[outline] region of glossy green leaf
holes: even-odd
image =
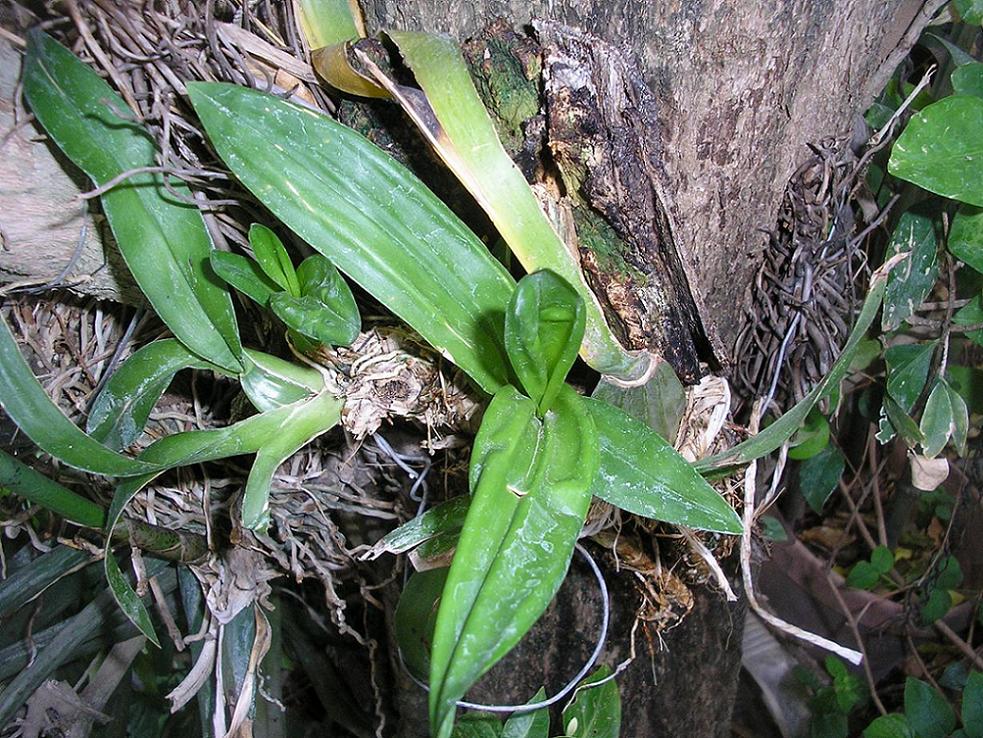
[[[248,235],[249,242],[256,260],[264,273],[283,290],[294,296],[299,296],[301,292],[300,284],[297,273],[287,252],[279,238],[271,229],[255,222],[250,228]]]
[[[962,205],[953,217],[946,246],[952,255],[959,259],[978,272],[983,273],[983,209],[967,205]]]
[[[422,680],[428,677],[430,666],[430,658],[429,647],[432,642],[440,596],[447,578],[448,568],[437,568],[412,574],[404,587],[395,610],[393,624],[394,634],[404,663],[411,674]]]
[[[376,79],[400,104],[433,146],[438,154],[482,207],[527,272],[549,269],[557,273],[575,288],[584,300],[586,315],[586,331],[582,351],[587,363],[602,373],[633,380],[649,369],[650,359],[646,354],[627,352],[616,339],[607,325],[597,298],[587,285],[579,264],[544,214],[532,190],[501,144],[494,126],[475,88],[457,43],[449,36],[406,31],[388,31],[426,96],[412,95],[389,79]]]
[[[650,380],[639,386],[624,388],[603,380],[598,383],[591,397],[595,399],[620,408],[630,416],[648,426],[671,444],[675,442],[686,405],[686,396],[685,389],[668,362],[661,361]]]
[[[975,62],[958,67],[953,71],[950,78],[954,93],[958,95],[970,95],[978,97],[983,97],[983,63]]]
[[[906,441],[909,447],[913,447],[915,444],[922,443],[924,439],[918,425],[904,409],[889,395],[885,395],[883,399],[882,412],[877,440],[883,444],[892,438],[896,431]]]
[[[882,545],[875,547],[871,554],[870,560],[871,564],[879,574],[886,575],[894,565],[894,557],[889,547]]]
[[[880,575],[870,562],[861,560],[856,563],[850,570],[846,579],[846,583],[848,587],[867,590],[873,589],[880,580]]]
[[[153,471],[153,466],[113,451],[86,434],[69,420],[49,398],[21,354],[5,320],[0,319],[0,406],[21,430],[42,449],[71,466],[91,472],[113,476],[129,476]]]
[[[299,413],[306,415],[314,404],[322,409],[324,427],[338,420],[340,413],[340,400],[324,396],[287,406],[251,417],[224,428],[184,432],[164,437],[145,449],[139,459],[154,472],[125,480],[117,486],[107,517],[106,532],[108,541],[119,523],[125,508],[135,495],[160,474],[161,470],[170,468],[257,452],[272,440],[289,433],[289,426]],[[123,575],[112,549],[107,547],[104,552],[104,566],[106,577],[117,603],[129,619],[155,644],[159,644],[146,609]],[[337,412],[329,407],[332,402],[337,404]]]
[[[956,589],[962,584],[963,578],[963,574],[958,560],[955,556],[949,555],[943,559],[940,565],[934,581],[935,586],[945,589]]]
[[[373,546],[363,557],[371,561],[385,553],[399,554],[408,551],[442,533],[457,532],[461,530],[471,502],[471,495],[459,495],[430,509],[390,532]]]
[[[501,738],[503,729],[500,720],[494,717],[475,714],[468,714],[454,727],[450,738]]]
[[[952,598],[948,591],[943,589],[936,588],[930,590],[926,599],[920,607],[919,613],[922,623],[927,626],[944,617],[952,606]]]
[[[164,186],[163,174],[145,173],[131,176],[101,196],[103,208],[127,267],[157,313],[180,341],[201,357],[234,372],[239,370],[240,343],[230,296],[211,270],[209,260],[212,244],[199,209],[178,201]],[[24,92],[36,117],[60,149],[99,186],[134,168],[157,165],[154,140],[128,116],[125,102],[91,69],[43,32],[30,32],[24,70]],[[180,196],[191,198],[190,190],[178,181],[169,185]]]
[[[408,170],[356,133],[322,115],[257,91],[226,84],[189,83],[189,94],[213,145],[238,178],[282,221],[469,374],[479,386],[491,393],[507,382],[509,374],[503,343],[504,312],[515,282],[471,231]]]
[[[974,670],[968,677],[962,696],[961,717],[964,731],[971,738],[983,738],[983,673]]]
[[[878,717],[863,731],[863,738],[919,738],[912,731],[903,715],[891,714]]]
[[[98,441],[118,450],[129,446],[140,436],[153,409],[177,372],[190,368],[225,373],[224,369],[200,358],[175,339],[163,339],[148,344],[134,353],[110,377],[92,405],[87,422],[86,432]]]
[[[242,255],[215,250],[210,254],[210,263],[212,268],[221,279],[262,306],[269,308],[272,296],[278,292],[280,287],[264,273],[256,261]]]
[[[295,403],[291,413],[284,421],[278,434],[267,439],[259,449],[247,480],[242,503],[242,525],[248,529],[265,531],[269,523],[269,498],[273,475],[281,464],[313,440],[340,422],[343,401],[325,392],[307,401]]]
[[[952,442],[958,453],[962,456],[966,456],[966,448],[969,426],[969,414],[966,402],[951,384],[946,381],[946,386],[949,396],[950,405],[952,409]]]
[[[582,682],[572,702],[564,708],[562,718],[565,735],[571,738],[619,738],[621,721],[621,702],[617,682],[613,679],[597,687],[589,688],[584,687],[604,680],[611,676],[611,669],[604,665]]]
[[[961,19],[968,24],[979,25],[983,22],[983,0],[953,0],[953,5],[958,12]]]
[[[799,487],[810,508],[819,515],[826,501],[836,488],[845,469],[845,460],[841,451],[833,445],[826,445],[822,451],[802,462],[799,468]]]
[[[924,389],[935,348],[936,341],[922,343],[891,346],[885,352],[885,359],[887,366],[887,391],[905,413],[909,412],[915,404]]]
[[[932,289],[938,277],[937,246],[934,227],[931,219],[911,211],[903,213],[892,235],[892,240],[888,247],[887,256],[909,252],[912,256],[889,275],[884,301],[882,319],[882,331],[893,331],[915,312]]]
[[[698,462],[695,467],[703,473],[750,462],[777,449],[796,432],[818,401],[837,387],[848,371],[858,347],[877,314],[885,289],[888,273],[896,264],[888,262],[872,276],[868,293],[854,327],[839,357],[823,380],[790,410],[780,418],[753,437],[724,452]]]
[[[944,380],[936,381],[924,408],[919,428],[924,439],[923,446],[923,454],[930,458],[937,456],[945,446],[953,432],[955,423],[949,390]]]
[[[520,640],[545,609],[564,579],[591,500],[590,490],[598,465],[598,446],[593,421],[576,392],[564,385],[554,405],[541,422],[535,415],[535,403],[508,386],[499,391],[486,411],[475,442],[469,475],[473,497],[443,593],[435,627],[430,676],[430,712],[432,733],[441,738],[450,734],[457,699]]]
[[[513,714],[505,723],[502,732],[502,738],[549,738],[550,717],[548,708],[542,708],[533,711]],[[546,699],[545,690],[541,688],[526,704],[540,703]]]
[[[741,521],[729,504],[706,482],[694,468],[654,431],[617,408],[593,399],[583,398],[596,424],[600,447],[600,466],[593,492],[597,497],[624,510],[646,517],[700,529],[736,534],[742,531]]]
[[[828,419],[815,407],[809,414],[802,426],[791,438],[788,455],[790,459],[803,461],[812,458],[829,446],[830,430]]]
[[[349,346],[358,336],[361,326],[361,319],[352,293],[344,279],[330,261],[317,253],[304,260],[298,269],[300,297],[284,292],[274,295],[271,301],[272,310],[287,326],[308,337],[327,345]]]
[[[82,526],[98,529],[102,527],[105,517],[105,511],[101,506],[53,481],[0,449],[0,488],[5,488],[35,504],[40,505],[68,520]]]
[[[976,295],[965,305],[958,310],[953,316],[953,324],[959,326],[967,327],[983,324],[983,297]],[[974,330],[968,330],[962,333],[967,339],[979,345],[983,345],[983,328]]]
[[[983,98],[972,96],[950,96],[928,106],[914,115],[893,147],[889,164],[889,172],[899,178],[912,182],[933,193],[978,206],[983,206],[983,149],[979,132],[983,129]]]
[[[247,349],[244,362],[245,370],[239,378],[243,390],[257,410],[264,412],[306,399],[324,390],[324,379],[317,370],[261,352]]]
[[[945,738],[956,728],[956,715],[949,703],[932,686],[920,680],[909,677],[905,680],[904,699],[904,712],[908,723],[914,733],[920,738]]]
[[[537,411],[542,416],[551,406],[577,356],[584,333],[585,313],[583,300],[571,286],[554,272],[544,270],[524,277],[520,280],[509,303],[505,319],[505,344],[512,367],[526,394],[537,403]]]

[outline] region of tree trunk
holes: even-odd
[[[396,28],[447,32],[463,41],[500,16],[515,26],[532,22],[543,60],[543,99],[547,143],[564,185],[563,194],[578,226],[597,223],[613,232],[622,268],[592,252],[593,242],[580,238],[581,261],[610,318],[630,346],[651,348],[667,358],[681,376],[693,380],[709,367],[726,369],[760,259],[790,176],[809,153],[808,144],[831,138],[842,147],[867,136],[861,115],[943,0],[783,0],[779,2],[712,0],[665,3],[607,3],[582,0],[362,0],[370,30]],[[727,735],[739,672],[743,605],[728,606],[719,592],[694,587],[694,608],[678,627],[660,634],[652,657],[640,642],[638,657],[619,681],[624,702],[622,736]],[[502,703],[526,700],[544,680],[553,690],[582,663],[597,624],[597,602],[592,579],[575,565],[557,600],[530,638],[473,695]],[[632,574],[609,571],[615,610],[605,661],[613,666],[627,653],[639,599]]]

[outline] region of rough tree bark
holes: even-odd
[[[932,15],[945,3],[940,0],[746,0],[686,0],[668,3],[613,3],[585,0],[361,0],[370,29],[397,28],[447,32],[463,41],[499,16],[516,26],[531,22],[543,51],[546,135],[573,211],[581,208],[615,233],[621,271],[580,242],[582,262],[610,317],[630,344],[651,347],[666,356],[681,375],[693,379],[701,373],[700,362],[726,369],[746,299],[789,177],[808,153],[807,144],[832,137],[847,146],[862,121],[860,116]],[[679,627],[663,635],[664,648],[651,662],[644,652],[621,678],[626,736],[727,735],[740,662],[742,606],[728,607],[718,592],[695,590],[695,609]],[[577,566],[542,625],[506,668],[497,668],[481,695],[503,701],[526,700],[543,672],[553,687],[574,671],[587,650],[571,642],[571,634],[588,634],[597,623],[592,581]],[[609,663],[625,654],[637,599],[624,576],[614,578],[615,610]]]

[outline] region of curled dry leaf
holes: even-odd
[[[945,481],[949,474],[949,466],[948,461],[945,457],[935,458],[928,458],[922,455],[912,454],[910,458],[912,485],[917,489],[924,491],[933,491]]]

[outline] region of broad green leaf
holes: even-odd
[[[376,80],[400,104],[447,165],[484,210],[528,273],[550,268],[575,288],[584,300],[586,313],[586,333],[581,349],[586,362],[601,373],[631,379],[640,377],[649,367],[651,359],[646,355],[626,351],[610,331],[597,298],[587,285],[577,259],[569,250],[546,217],[524,177],[503,148],[493,124],[475,88],[457,43],[448,36],[405,31],[389,31],[387,35],[394,41],[425,95],[413,94],[380,72]]]
[[[642,385],[628,388],[622,388],[602,379],[598,384],[592,394],[592,398],[620,408],[630,416],[646,425],[671,444],[675,442],[686,405],[686,396],[685,389],[668,362],[660,362],[651,379]]]
[[[189,95],[212,143],[232,171],[276,216],[470,375],[483,390],[492,393],[508,381],[509,371],[503,345],[504,313],[515,282],[471,231],[410,172],[357,133],[320,114],[260,92],[227,84],[189,83]]]
[[[910,412],[924,389],[936,345],[935,341],[922,343],[891,346],[885,352],[885,359],[887,366],[887,391],[905,413]]]
[[[312,51],[365,36],[365,31],[360,10],[356,0],[294,0],[297,14],[302,31]]]
[[[353,295],[344,279],[330,261],[323,256],[316,254],[304,259],[298,270],[300,297],[283,291],[273,296],[271,306],[275,314],[289,327],[303,335],[327,345],[349,346],[357,337],[361,326],[360,316]]]
[[[953,415],[952,442],[958,453],[962,456],[966,456],[966,448],[969,426],[969,417],[967,405],[961,395],[946,381],[946,386]]]
[[[241,348],[230,296],[208,265],[212,244],[199,209],[179,201],[165,188],[162,174],[146,173],[131,176],[101,196],[103,209],[128,268],[155,311],[180,341],[201,357],[237,373]],[[99,186],[134,168],[157,165],[154,140],[126,114],[126,103],[93,71],[62,46],[40,31],[30,32],[24,70],[24,90],[32,111],[59,148]],[[178,181],[169,185],[180,196],[191,198],[190,190]]]
[[[910,447],[923,442],[923,437],[918,425],[889,394],[883,397],[882,414],[879,432],[876,437],[883,444],[892,438],[897,431]]]
[[[301,291],[297,273],[290,258],[278,236],[269,228],[258,223],[254,223],[250,228],[248,235],[249,242],[256,260],[263,272],[283,290],[294,296],[300,296]]]
[[[836,488],[843,474],[845,466],[845,460],[841,451],[836,446],[829,444],[819,453],[802,462],[799,468],[799,483],[800,489],[810,508],[817,514],[821,514],[825,502]]]
[[[949,590],[958,588],[962,584],[963,578],[961,567],[956,557],[949,555],[942,561],[934,583],[936,587]]]
[[[947,247],[951,254],[978,272],[983,273],[983,209],[967,205],[961,205],[952,220],[947,243]]]
[[[914,734],[920,738],[945,738],[956,728],[956,715],[946,699],[927,683],[908,676],[905,682],[904,697],[904,712],[908,723]]]
[[[189,368],[226,373],[224,369],[200,358],[175,339],[163,339],[148,344],[134,353],[110,377],[92,405],[87,422],[86,432],[98,441],[118,450],[129,446],[140,436],[153,409],[177,372]]]
[[[894,565],[894,557],[889,547],[883,545],[879,545],[871,552],[870,563],[879,574],[887,574]]]
[[[101,529],[105,519],[105,511],[101,506],[53,481],[0,449],[0,488],[4,488],[36,504],[43,506],[64,518],[81,526]]]
[[[891,714],[878,717],[863,731],[863,738],[919,738],[911,729],[904,716],[896,714]]]
[[[430,678],[431,731],[439,738],[450,735],[457,699],[520,640],[549,604],[565,576],[590,503],[590,490],[598,465],[597,437],[592,418],[574,391],[564,385],[554,405],[541,422],[535,415],[535,403],[508,386],[499,391],[486,411],[474,445],[469,476],[473,497],[443,592],[434,634]]]
[[[324,388],[324,380],[318,371],[312,368],[284,360],[262,352],[246,349],[244,361],[245,370],[239,378],[243,390],[256,409],[262,412],[271,410],[306,399],[321,392]]]
[[[770,453],[778,448],[796,432],[818,401],[837,387],[848,371],[858,347],[876,315],[884,293],[887,276],[897,262],[888,261],[872,275],[869,290],[856,323],[839,357],[823,380],[790,410],[777,420],[753,437],[724,452],[698,462],[695,467],[702,473],[746,463]]]
[[[983,673],[974,670],[968,677],[962,696],[961,717],[964,731],[971,738],[983,738]]]
[[[792,436],[788,455],[790,459],[804,461],[817,455],[829,446],[830,431],[829,422],[825,416],[820,412],[818,408],[814,408],[807,417],[801,428]]]
[[[951,364],[946,368],[947,379],[952,389],[959,394],[964,401],[970,413],[983,414],[983,371],[975,367],[956,365]]]
[[[590,688],[585,687],[608,678],[612,673],[609,667],[603,666],[582,682],[571,703],[564,708],[562,716],[564,734],[572,738],[619,738],[621,721],[621,703],[617,682],[613,679],[598,687]]]
[[[397,644],[404,663],[411,674],[422,680],[428,677],[430,666],[429,647],[433,640],[433,635],[440,598],[448,573],[448,568],[437,568],[412,574],[405,584],[394,613],[393,629]]]
[[[958,95],[970,95],[979,97],[983,97],[983,64],[975,61],[968,64],[957,67],[952,73],[950,78],[954,93]]]
[[[585,313],[583,300],[567,282],[553,272],[544,270],[524,277],[520,280],[509,303],[505,319],[505,344],[512,367],[527,395],[537,403],[538,413],[542,416],[551,406],[577,356],[584,333]]]
[[[911,252],[911,257],[889,275],[884,301],[882,320],[882,330],[887,331],[895,330],[916,311],[933,287],[938,276],[937,249],[934,226],[931,219],[908,210],[901,217],[894,231],[887,253],[888,257],[901,253]]]
[[[452,729],[451,738],[501,738],[503,729],[501,721],[495,717],[473,714],[468,714]]]
[[[856,563],[851,569],[846,578],[846,585],[853,588],[869,590],[874,588],[880,579],[880,575],[876,569],[870,562],[861,560]]]
[[[242,255],[215,250],[210,254],[210,264],[217,275],[225,282],[264,307],[269,308],[272,296],[278,292],[280,287],[264,273],[256,261]]]
[[[914,115],[893,147],[889,164],[889,172],[897,177],[914,183],[930,192],[974,205],[983,207],[983,141],[979,132],[983,129],[983,98],[971,96],[950,96],[928,106]]]
[[[924,455],[931,458],[937,456],[945,446],[954,429],[955,421],[949,390],[944,380],[939,379],[935,383],[924,408],[920,424],[920,430],[924,440],[922,447]]]
[[[974,25],[980,25],[983,21],[983,0],[954,0],[953,5],[959,14],[959,17],[966,23]]]
[[[923,38],[936,41],[947,51],[954,65],[958,67],[968,65],[976,62],[975,58],[961,47],[944,36],[933,33],[925,33]],[[921,110],[927,103],[921,101],[927,98],[927,102],[932,102],[930,88],[925,88],[916,98],[912,106],[912,110]],[[914,83],[904,82],[903,89],[905,95],[909,95],[914,88]]]
[[[157,477],[165,469],[257,452],[271,440],[288,433],[291,421],[300,413],[305,413],[310,405],[322,406],[323,422],[327,428],[332,421],[337,422],[340,411],[340,401],[326,396],[315,398],[257,415],[223,428],[185,432],[164,437],[147,448],[140,456],[140,461],[154,471],[127,479],[118,485],[107,515],[106,534],[107,541],[112,539],[113,532],[120,522],[124,509],[134,496]],[[106,577],[117,603],[126,615],[155,645],[159,644],[147,611],[121,571],[116,556],[108,545],[104,551],[104,566]],[[337,403],[337,412],[328,407],[331,402]]]
[[[284,421],[278,434],[267,439],[259,449],[247,480],[242,503],[242,523],[244,527],[265,532],[269,523],[269,495],[273,476],[279,466],[299,450],[340,422],[343,401],[325,392],[309,400],[292,404],[293,411]]]
[[[5,320],[0,317],[0,405],[14,423],[42,449],[71,466],[91,472],[113,476],[129,476],[153,471],[153,466],[113,451],[86,434],[69,420],[49,398],[21,354]]]
[[[741,521],[729,504],[706,482],[694,468],[654,431],[617,408],[593,399],[581,398],[596,422],[601,454],[600,467],[593,492],[599,498],[629,512],[650,518],[700,529],[736,534],[742,531]]]
[[[926,601],[920,606],[920,617],[923,624],[927,626],[944,617],[952,606],[952,600],[951,596],[947,590],[937,588],[929,591]]]
[[[983,297],[976,295],[953,315],[953,324],[960,326],[971,326],[983,324]],[[979,345],[983,345],[983,328],[962,333],[966,338]]]
[[[379,541],[364,555],[364,559],[373,560],[385,553],[399,554],[408,551],[442,533],[457,532],[462,528],[471,500],[470,495],[461,495],[437,505],[392,531]]]
[[[549,738],[550,717],[548,708],[542,708],[533,711],[513,714],[506,722],[502,732],[502,738]],[[545,690],[541,688],[526,704],[532,704],[544,701],[546,697]]]

